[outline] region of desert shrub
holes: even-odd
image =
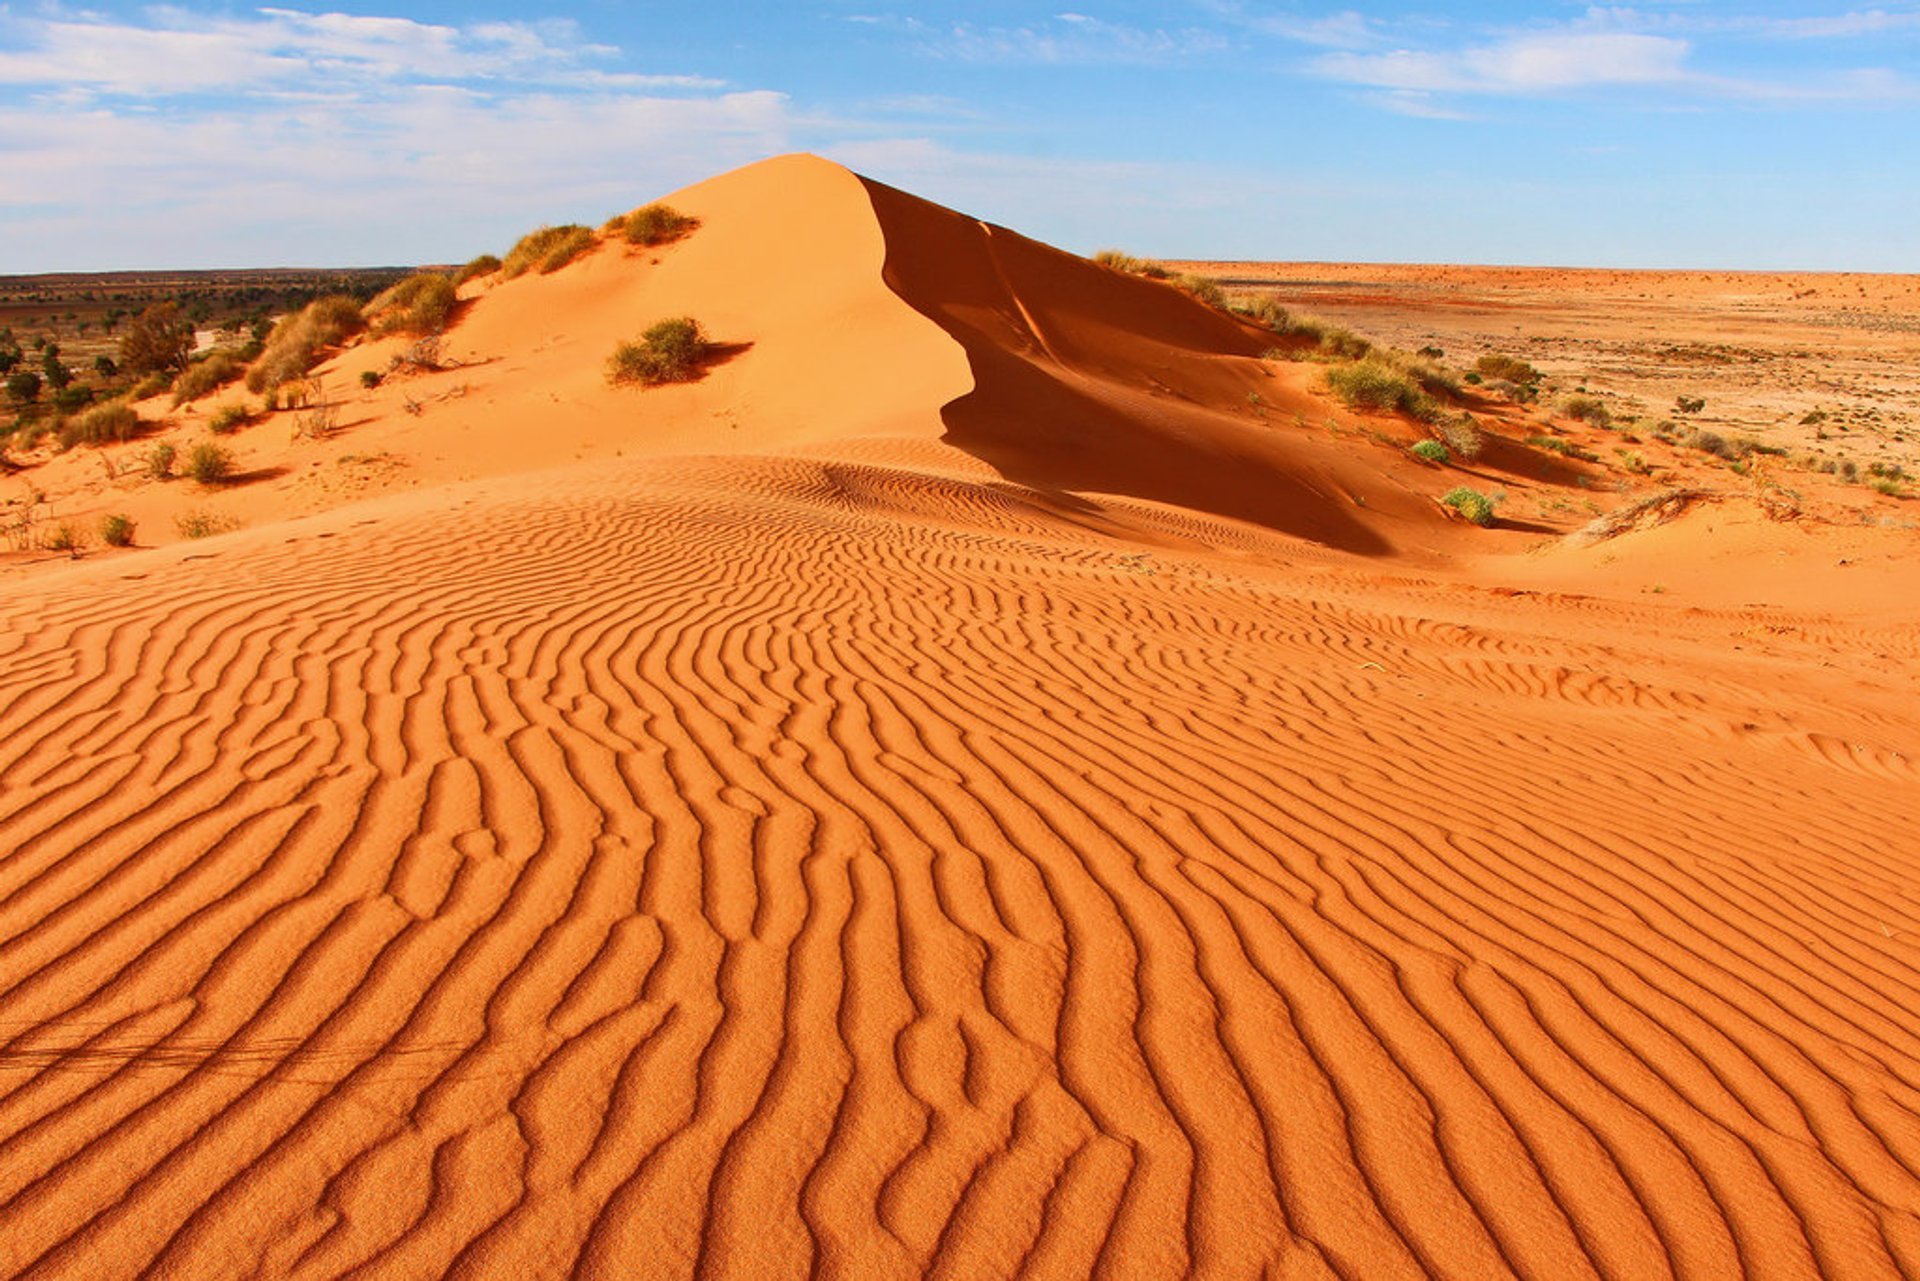
[[[1483,380],[1510,382],[1521,386],[1539,381],[1539,372],[1528,362],[1520,358],[1499,354],[1488,354],[1476,359],[1474,370]]]
[[[196,400],[217,389],[240,378],[245,370],[237,352],[228,348],[217,348],[204,357],[192,363],[178,377],[173,386],[173,404],[177,406]]]
[[[78,552],[83,545],[84,535],[78,528],[69,522],[61,522],[48,531],[44,537],[43,545],[46,550],[70,552]]]
[[[1427,345],[1417,349],[1415,354],[1421,358],[1437,362],[1445,359],[1445,350],[1433,345]]]
[[[502,261],[498,256],[491,254],[482,254],[469,261],[455,273],[453,280],[456,287],[476,278],[498,271],[502,265]]]
[[[102,518],[100,525],[100,533],[102,540],[106,545],[114,547],[126,547],[132,544],[136,527],[133,519],[121,514],[110,514]]]
[[[247,388],[259,395],[281,384],[304,376],[321,358],[324,351],[363,329],[365,324],[358,301],[347,295],[332,295],[317,300],[298,313],[282,319],[273,330],[262,353],[245,375]]]
[[[194,509],[181,513],[175,520],[175,528],[184,538],[199,539],[231,531],[238,528],[238,521],[231,517],[213,514],[202,509]]]
[[[1870,482],[1870,488],[1881,494],[1897,498],[1904,498],[1906,494],[1905,488],[1898,480],[1888,477],[1876,478]]]
[[[1682,395],[1676,398],[1675,407],[1675,413],[1682,415],[1689,415],[1701,412],[1705,408],[1706,402],[1703,398],[1692,398]]]
[[[382,376],[379,372],[372,370],[363,370],[359,376],[360,385],[364,388],[370,390],[378,387],[382,380]]]
[[[1408,451],[1424,461],[1438,464],[1449,463],[1451,455],[1445,444],[1437,440],[1427,439],[1416,442]]]
[[[1284,334],[1288,332],[1292,322],[1291,312],[1273,295],[1260,295],[1252,298],[1241,300],[1233,304],[1232,310],[1269,328],[1277,333]]]
[[[1113,249],[1102,249],[1094,255],[1092,261],[1099,265],[1128,274],[1139,274],[1145,264],[1143,260],[1119,250]]]
[[[1463,413],[1457,417],[1444,417],[1432,425],[1439,438],[1452,453],[1464,459],[1473,459],[1478,457],[1484,445],[1484,437],[1476,421],[1469,415]]]
[[[188,475],[197,482],[205,486],[214,486],[227,479],[233,473],[234,461],[232,454],[225,448],[210,441],[197,443],[189,453],[186,466]]]
[[[63,423],[58,429],[57,438],[63,449],[85,444],[92,445],[127,442],[137,434],[141,426],[141,419],[127,402],[116,401],[94,407]]]
[[[445,327],[457,302],[456,287],[452,278],[440,272],[419,272],[405,278],[376,296],[362,312],[379,335],[402,333],[420,336],[436,333]]]
[[[1411,375],[1376,356],[1370,355],[1366,359],[1327,370],[1327,384],[1346,405],[1356,408],[1402,412],[1419,419],[1430,421],[1439,415],[1438,406]]]
[[[172,478],[174,465],[177,455],[176,447],[169,442],[156,442],[145,458],[148,473],[153,479],[164,480]]]
[[[1611,415],[1604,403],[1593,396],[1574,395],[1561,402],[1560,411],[1564,416],[1604,428],[1611,424]]]
[[[211,414],[208,424],[210,430],[216,434],[230,434],[249,423],[252,417],[251,412],[245,404],[240,402],[231,402],[217,407]]]
[[[655,246],[668,243],[688,234],[698,225],[697,220],[664,204],[653,203],[631,212],[618,221],[627,242],[638,245]]]
[[[1529,446],[1565,455],[1573,448],[1572,442],[1558,437],[1538,435],[1526,438],[1526,442]]]
[[[1709,431],[1695,432],[1689,442],[1694,448],[1713,456],[1731,462],[1740,460],[1745,456],[1735,443],[1717,433]]]
[[[1841,479],[1849,484],[1857,481],[1859,476],[1858,464],[1851,460],[1842,460],[1838,466],[1837,472]]]
[[[40,374],[29,370],[20,370],[9,375],[6,381],[8,395],[19,405],[27,405],[38,399],[43,385],[43,380]]]
[[[171,372],[157,371],[147,375],[134,385],[129,394],[129,398],[133,400],[147,399],[167,392],[173,384],[174,377]]]
[[[688,316],[661,320],[647,329],[638,343],[621,343],[609,359],[607,375],[610,382],[619,385],[637,382],[646,385],[690,380],[711,346],[697,322]]]
[[[1458,512],[1466,519],[1479,526],[1490,526],[1494,519],[1494,508],[1492,500],[1478,491],[1465,487],[1457,487],[1442,497],[1442,503]]]
[[[522,237],[512,248],[502,264],[501,270],[504,278],[513,279],[536,267],[541,274],[551,273],[566,265],[593,246],[596,237],[591,229],[577,224],[568,224],[560,226],[539,228]]]
[[[1224,310],[1227,306],[1227,299],[1224,291],[1218,282],[1208,277],[1188,273],[1171,277],[1171,283],[1204,304]]]
[[[1815,426],[1828,421],[1829,415],[1824,411],[1817,409],[1810,411],[1799,420],[1801,426]]]

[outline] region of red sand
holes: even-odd
[[[259,482],[204,497],[156,482],[94,484],[71,454],[67,502],[230,509],[240,533],[14,572],[0,624],[0,1274],[37,1276],[674,1275],[1896,1276],[1920,1271],[1919,636],[1910,530],[1764,520],[1741,498],[1579,550],[1549,526],[1472,529],[1432,501],[1456,477],[1404,457],[1414,426],[1332,407],[1312,365],[1260,362],[1260,335],[1159,285],[1121,277],[805,158],[784,158],[669,197],[703,224],[686,242],[643,254],[612,244],[554,275],[482,287],[448,342],[465,367],[381,387],[333,440],[291,443],[274,421],[237,438]],[[644,392],[606,388],[600,366],[615,340],[683,310],[738,349],[696,384]],[[1484,484],[1583,493],[1517,448],[1488,450]],[[343,456],[392,459],[387,495],[352,504]],[[368,343],[327,367],[336,388],[391,351]]]

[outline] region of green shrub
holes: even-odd
[[[687,235],[698,225],[697,220],[681,213],[665,204],[653,203],[633,211],[617,221],[627,241],[632,244],[648,246],[663,245]]]
[[[116,401],[94,407],[62,424],[58,429],[57,438],[63,450],[80,444],[96,445],[127,442],[140,431],[141,420],[129,403]]]
[[[178,376],[173,387],[173,404],[177,406],[196,400],[217,389],[240,378],[245,370],[237,352],[228,348],[218,348],[191,364]]]
[[[1327,384],[1345,404],[1354,408],[1401,412],[1422,420],[1431,421],[1439,416],[1439,407],[1409,374],[1374,354],[1365,359],[1327,370]]]
[[[456,287],[480,276],[491,274],[501,268],[503,262],[498,256],[491,254],[483,254],[474,258],[457,271],[454,277],[454,283]]]
[[[638,343],[621,343],[609,359],[607,375],[610,382],[618,386],[636,382],[647,385],[690,380],[711,347],[698,323],[688,316],[661,320],[647,329]]]
[[[100,526],[100,535],[106,545],[114,547],[126,547],[132,544],[135,532],[135,522],[130,518],[121,514],[110,514],[102,518]]]
[[[359,303],[349,295],[332,295],[317,300],[298,313],[282,319],[273,330],[260,357],[246,373],[246,387],[256,394],[264,393],[294,379],[301,378],[319,362],[326,349],[334,346],[366,327]]]
[[[167,371],[156,371],[147,375],[134,385],[128,395],[131,400],[144,400],[167,392],[173,385],[174,375]]]
[[[536,267],[541,274],[551,273],[563,267],[593,246],[596,239],[591,229],[577,224],[568,224],[560,226],[539,228],[523,237],[513,246],[500,268],[505,279],[513,279]]]
[[[210,430],[216,434],[224,435],[233,433],[250,422],[252,418],[251,412],[245,404],[240,402],[230,402],[216,408],[210,416],[208,425]]]
[[[1446,446],[1441,441],[1428,439],[1419,441],[1410,447],[1409,452],[1424,461],[1439,464],[1449,463],[1451,455]]]
[[[195,444],[187,459],[187,474],[194,480],[204,486],[214,486],[227,479],[233,473],[234,461],[232,454],[223,447],[210,441]]]
[[[1498,354],[1488,354],[1476,359],[1474,371],[1482,380],[1511,382],[1517,385],[1531,384],[1539,380],[1539,372],[1529,363],[1519,358]]]
[[[419,272],[407,277],[376,296],[363,310],[363,315],[372,323],[375,333],[380,335],[399,334],[426,336],[444,329],[457,302],[456,286],[452,277],[436,272]]]
[[[155,443],[145,459],[148,473],[153,479],[162,480],[172,479],[173,467],[177,454],[175,446],[165,441]]]
[[[1491,499],[1477,491],[1466,487],[1457,487],[1442,497],[1441,502],[1446,506],[1454,509],[1470,522],[1483,527],[1490,526],[1494,520],[1494,506]]]
[[[1566,398],[1560,406],[1560,411],[1564,416],[1604,428],[1611,425],[1612,417],[1604,403],[1595,397],[1577,395]]]

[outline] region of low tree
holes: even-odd
[[[40,375],[30,370],[22,370],[12,374],[7,378],[6,387],[9,395],[18,403],[22,405],[30,404],[38,399],[43,384]]]
[[[120,339],[120,365],[129,371],[139,373],[172,372],[185,368],[194,345],[193,323],[182,315],[176,302],[168,301],[149,306],[129,322]]]
[[[46,385],[56,391],[64,389],[71,383],[73,375],[61,360],[58,346],[50,343],[43,353],[42,372]]]

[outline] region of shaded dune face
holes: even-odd
[[[1127,276],[869,180],[865,181],[889,246],[884,278],[909,304],[944,328],[967,352],[975,389],[942,407],[947,442],[983,458],[1012,479],[1043,488],[1085,490],[1152,499],[1246,521],[1353,552],[1380,555],[1391,547],[1378,531],[1352,514],[1352,502],[1313,480],[1313,444],[1290,432],[1249,427],[1232,415],[1245,407],[1247,364],[1277,342],[1273,334],[1199,303],[1162,283]]]
[[[696,299],[709,270],[719,325],[753,349],[667,400],[621,402],[636,439],[658,403],[676,435],[756,397],[779,412],[767,436],[813,452],[554,461],[190,545],[52,570],[0,596],[0,1275],[44,1277],[1715,1277],[1920,1276],[1920,920],[1911,814],[1920,793],[1920,641],[1910,623],[1486,591],[1325,553],[1389,540],[1325,493],[1361,468],[1322,441],[1233,421],[1259,334],[1174,296],[868,183],[885,239],[842,247],[874,274],[831,311],[903,370],[842,455],[769,370],[819,371],[819,298],[742,302],[781,258],[780,230],[745,226],[738,197],[784,183],[823,193],[831,221],[863,206],[845,171],[792,160],[685,193],[714,239],[660,255],[648,307]],[[511,305],[554,332],[526,362],[603,358],[603,334],[631,326],[616,297],[627,262],[606,257],[480,299],[475,332],[512,339]],[[1067,489],[1138,498],[1187,551],[1116,537]],[[1001,472],[871,462],[933,451],[940,430]],[[502,385],[500,403],[532,416],[546,392]],[[592,416],[586,367],[568,423]]]

